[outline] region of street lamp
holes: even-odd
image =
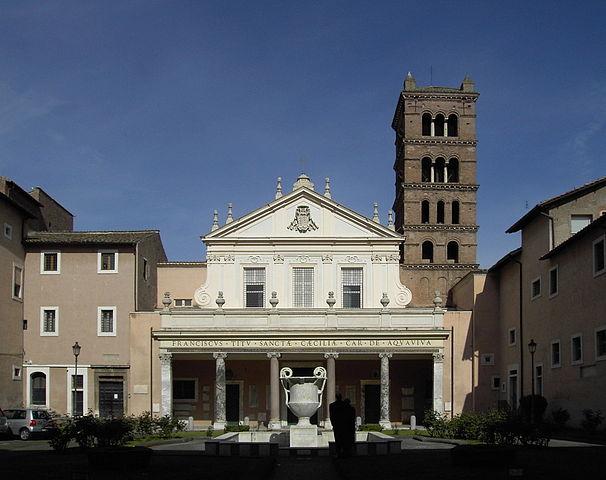
[[[73,383],[72,388],[72,413],[73,415],[76,411],[77,395],[76,397],[77,390],[78,376],[77,372],[78,362],[78,357],[81,350],[81,346],[76,341],[72,348],[73,354],[75,358],[75,367]]]
[[[534,359],[535,351],[536,353],[537,344],[532,338],[528,344],[528,349],[531,356],[531,398],[530,407],[531,411],[530,414],[530,418],[531,424],[534,424],[534,418],[535,384]]]

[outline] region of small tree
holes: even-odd
[[[582,411],[584,418],[581,424],[582,428],[589,434],[594,434],[599,426],[600,426],[604,419],[600,410],[586,409]]]

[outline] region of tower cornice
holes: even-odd
[[[401,185],[403,189],[413,189],[426,190],[443,191],[447,190],[456,191],[477,191],[480,185],[476,184],[471,184],[449,183],[431,183],[402,183]]]
[[[406,144],[419,145],[441,145],[464,146],[477,146],[477,140],[452,140],[451,137],[429,137],[428,139],[416,138],[408,138],[402,137],[402,143]]]

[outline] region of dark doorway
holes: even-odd
[[[234,384],[230,383],[226,385],[226,421],[232,423],[238,423],[240,418],[239,406],[240,400],[240,384]]]
[[[110,381],[99,381],[99,413],[100,417],[108,418],[115,417],[121,417],[124,412],[123,382],[120,380],[114,380]]]
[[[292,368],[293,372],[293,376],[307,376],[312,377],[313,373],[314,367],[296,367]],[[298,423],[298,418],[293,414],[289,408],[287,408],[287,420],[288,424],[294,424]],[[318,413],[316,412],[310,419],[310,423],[316,425],[318,424]],[[319,407],[322,408],[322,406]]]
[[[375,424],[379,423],[380,417],[380,385],[376,384],[368,384],[364,386],[364,423],[369,424]]]

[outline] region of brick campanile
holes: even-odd
[[[408,72],[398,101],[392,125],[395,132],[396,159],[394,164],[395,176],[395,199],[394,206],[396,230],[407,236],[401,257],[401,279],[413,292],[413,305],[418,306],[431,306],[437,289],[446,303],[450,288],[468,272],[478,268],[476,257],[477,240],[476,205],[478,185],[476,181],[476,101],[479,96],[471,79],[466,76],[459,88],[417,86],[414,77]]]

